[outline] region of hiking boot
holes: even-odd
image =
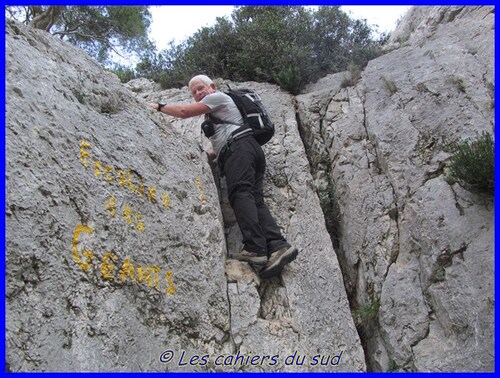
[[[250,252],[243,249],[238,253],[234,255],[233,254],[233,258],[238,260],[240,261],[244,261],[250,263],[251,266],[258,271],[264,267],[266,265],[267,261],[267,256],[261,255],[259,255],[255,252]]]
[[[260,271],[259,276],[262,278],[268,278],[279,275],[283,269],[285,265],[293,261],[297,257],[298,253],[297,248],[290,246],[291,247],[286,247],[272,253],[265,267]]]

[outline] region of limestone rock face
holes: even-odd
[[[12,371],[169,371],[173,366],[160,364],[159,357],[166,350],[194,352],[220,349],[230,338],[230,315],[223,261],[226,249],[216,188],[207,162],[200,159],[198,148],[157,117],[124,88],[115,76],[104,71],[81,51],[46,34],[9,22],[7,26],[7,173],[7,361]]]
[[[273,86],[249,83],[259,90],[275,116],[277,135],[266,148],[269,167],[265,197],[289,241],[299,247],[300,255],[279,277],[262,282],[247,264],[229,259],[240,244],[237,227],[226,203],[219,204],[219,192],[225,191],[202,151],[205,146],[198,127],[202,119],[176,120],[148,109],[146,104],[163,96],[171,102],[192,101],[185,88],[164,93],[147,81],[123,86],[115,76],[104,71],[79,50],[44,33],[8,21],[6,33],[7,49],[7,206],[7,365],[13,371],[366,371],[365,357],[349,308],[340,268],[327,230],[297,125],[292,97]]]
[[[493,200],[469,193],[447,178],[448,142],[470,138],[494,128],[493,7],[412,7],[390,41],[386,54],[370,62],[356,85],[346,85],[349,72],[330,75],[309,86],[301,96],[293,97],[272,85],[252,82],[228,84],[257,90],[276,124],[276,135],[264,148],[266,155],[265,199],[288,241],[299,248],[298,258],[286,267],[280,277],[262,281],[248,264],[231,258],[241,247],[241,235],[227,200],[225,182],[204,152],[210,145],[199,129],[203,118],[175,119],[147,108],[147,102],[192,103],[188,88],[164,90],[148,80],[138,79],[124,85],[79,50],[42,31],[7,21],[6,234],[6,363],[10,371],[374,371],[493,371],[493,326]]]
[[[250,88],[258,92],[273,118],[277,133],[264,147],[268,166],[264,190],[265,199],[288,241],[298,247],[300,251],[297,259],[286,268],[280,278],[260,282],[257,276],[250,280],[247,270],[242,272],[233,261],[227,266],[228,284],[228,295],[231,312],[232,336],[238,352],[246,355],[260,353],[280,356],[277,369],[289,371],[324,370],[365,371],[364,355],[353,321],[342,280],[342,275],[331,240],[324,223],[324,219],[297,124],[293,97],[272,85],[252,82],[236,83],[219,81],[219,89],[243,87]],[[241,234],[235,220],[234,214],[228,203],[224,179],[220,179],[216,165],[213,173],[221,196],[221,209],[224,222],[229,258],[241,248]],[[175,104],[189,103],[193,101],[187,89],[159,91],[152,90],[146,85],[136,94],[143,102],[154,102],[160,98]],[[205,150],[211,146],[208,141],[201,133],[200,125],[203,117],[184,120],[168,118],[176,130]],[[294,353],[303,364],[295,367],[285,362],[292,362]],[[127,84],[132,87],[139,84],[135,80]],[[322,366],[322,361],[329,366]]]
[[[409,371],[493,371],[493,265],[493,203],[491,199],[471,194],[446,178],[446,164],[450,156],[446,149],[446,143],[475,137],[484,130],[493,134],[494,124],[494,39],[494,13],[492,7],[414,7],[394,35],[408,37],[402,46],[370,62],[355,86],[343,86],[350,73],[331,75],[310,86],[305,93],[297,98],[299,118],[315,181],[330,228],[335,236],[346,285],[366,345],[368,368],[378,371],[397,369]],[[379,308],[371,319],[366,313],[368,308]]]

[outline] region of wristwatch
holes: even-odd
[[[158,106],[157,110],[160,112],[162,108],[163,107],[168,104],[164,101],[160,101],[159,103],[158,101]]]

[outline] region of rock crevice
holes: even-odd
[[[331,239],[340,234],[338,253],[352,310],[364,343],[369,370],[442,371],[475,371],[492,370],[493,362],[487,358],[492,338],[484,349],[478,346],[471,330],[481,324],[481,335],[492,334],[492,317],[488,326],[483,320],[492,315],[487,305],[483,306],[484,316],[477,316],[476,301],[464,299],[472,292],[489,304],[492,297],[492,215],[489,201],[468,193],[455,184],[448,184],[445,166],[450,157],[445,144],[484,131],[492,132],[493,115],[486,83],[492,81],[493,41],[491,9],[486,7],[415,7],[398,30],[407,30],[407,23],[418,23],[421,16],[425,21],[417,28],[412,28],[399,48],[369,62],[355,88],[339,89],[344,80],[344,74],[331,75],[308,87],[306,93],[297,97],[299,124],[311,165],[320,168],[312,171],[320,189],[322,185],[338,206],[338,230]],[[474,284],[467,278],[479,269],[486,269],[486,285]],[[333,108],[330,98],[338,99],[341,90],[350,99],[344,107]],[[470,366],[458,357],[470,353],[482,358]],[[362,312],[380,300],[379,312],[372,318]],[[449,295],[464,298],[460,311]],[[482,241],[470,244],[470,237],[480,232]],[[440,338],[443,331],[457,340],[452,342]],[[463,54],[474,42],[476,55]],[[465,275],[461,283],[453,273],[458,271]],[[329,206],[322,206],[326,217],[331,216]],[[466,257],[472,253],[479,259],[474,263]],[[432,353],[424,352],[424,348],[434,348]],[[456,351],[450,354],[452,344]]]
[[[146,104],[162,97],[176,103],[191,103],[187,89],[164,90],[143,78],[122,86],[115,75],[105,72],[83,52],[49,34],[7,21],[6,33],[7,83],[6,167],[7,277],[6,362],[11,371],[478,371],[493,370],[493,201],[470,193],[446,179],[447,143],[493,129],[493,18],[492,7],[414,7],[390,40],[391,51],[369,63],[355,87],[342,88],[347,73],[332,74],[309,86],[303,94],[293,97],[272,85],[251,82],[230,84],[254,89],[260,94],[276,125],[276,136],[264,147],[268,165],[264,197],[287,239],[301,250],[297,258],[276,278],[262,282],[249,265],[230,258],[241,246],[241,236],[225,192],[225,185],[202,152],[209,144],[199,133],[200,119],[175,119],[148,109]]]

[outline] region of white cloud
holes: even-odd
[[[153,6],[149,9],[152,15],[152,21],[150,37],[156,44],[158,51],[166,48],[169,42],[173,40],[177,43],[182,42],[201,28],[214,25],[217,17],[230,16],[234,7],[232,6]]]
[[[378,33],[387,33],[394,30],[397,22],[406,12],[411,6],[393,6],[376,5],[372,6],[342,6],[341,9],[353,18],[356,19],[366,19],[368,24],[371,26],[378,26]]]

